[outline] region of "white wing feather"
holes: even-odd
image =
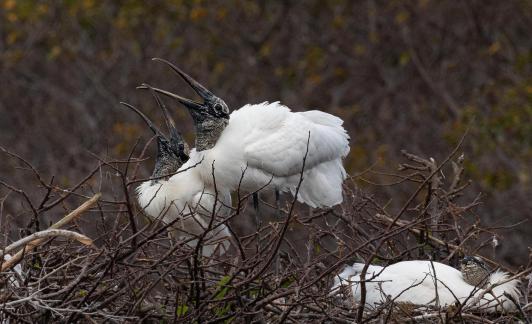
[[[349,150],[349,138],[342,126],[342,122],[339,118],[320,111],[311,111],[299,113],[292,113],[288,108],[277,103],[266,105],[247,105],[231,114],[230,124],[252,126],[251,133],[242,140],[244,151],[244,157],[251,167],[255,167],[278,177],[289,176],[300,173],[308,143],[308,154],[305,163],[306,169],[310,169],[322,163],[340,158],[345,157]]]
[[[203,180],[212,183],[212,168],[214,164],[216,183],[233,190],[241,189],[247,191],[255,191],[267,184],[280,190],[294,193],[298,182],[308,144],[308,152],[305,164],[304,180],[298,196],[299,200],[313,207],[331,206],[342,202],[342,183],[347,175],[341,161],[349,153],[349,137],[342,125],[343,121],[339,118],[320,111],[292,112],[287,107],[276,102],[245,106],[231,113],[229,123],[214,148],[200,152],[191,151],[191,160],[199,161],[203,160],[202,174]],[[245,170],[242,182],[240,180]]]

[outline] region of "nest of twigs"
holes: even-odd
[[[531,316],[529,266],[506,271],[522,273],[522,298],[516,302],[518,311],[510,314],[483,314],[467,313],[458,305],[442,308],[388,302],[377,309],[368,309],[347,298],[339,298],[330,293],[333,278],[346,265],[355,261],[388,264],[407,259],[431,259],[455,266],[463,255],[478,255],[493,244],[497,231],[482,226],[481,218],[473,213],[479,200],[464,202],[459,198],[468,185],[462,179],[462,157],[455,158],[456,150],[442,163],[405,153],[407,161],[393,177],[409,190],[409,199],[388,206],[355,187],[354,180],[364,180],[364,173],[346,182],[344,204],[330,209],[312,211],[286,196],[279,211],[264,201],[261,221],[255,221],[254,212],[244,200],[235,204],[233,214],[225,220],[235,235],[231,248],[227,253],[205,258],[186,242],[168,238],[165,224],[147,219],[134,203],[133,189],[137,183],[134,167],[143,157],[126,161],[100,161],[97,170],[108,168],[116,178],[107,185],[116,189],[106,192],[106,185],[93,181],[99,172],[94,172],[72,188],[53,187],[42,181],[47,195],[34,200],[43,202],[38,205],[23,191],[18,192],[28,208],[20,212],[35,216],[22,236],[37,232],[38,217],[54,211],[54,207],[87,199],[91,190],[103,188],[103,198],[96,197],[70,220],[61,224],[63,228],[86,234],[95,241],[83,244],[68,236],[41,237],[17,249],[21,261],[4,266],[0,279],[0,319],[2,323],[25,322],[188,322],[192,323],[231,322],[328,322],[332,323],[373,322],[528,322]],[[484,256],[484,261],[498,268],[497,261]],[[96,229],[90,234],[85,229],[88,222]],[[92,221],[83,222],[89,208]]]

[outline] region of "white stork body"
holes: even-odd
[[[229,214],[231,203],[231,198],[229,192],[225,190],[218,190],[218,194],[203,183],[197,169],[193,167],[181,173],[174,175],[167,180],[161,180],[153,184],[151,181],[147,181],[137,188],[139,205],[144,209],[146,214],[155,219],[161,219],[165,223],[169,223],[179,219],[172,228],[172,235],[177,238],[185,239],[200,235],[207,229],[212,216],[223,217]],[[230,245],[228,239],[230,234],[226,226],[214,220],[212,232],[205,238],[209,241],[205,245],[203,254],[209,256],[213,253],[217,243],[222,242],[225,249]],[[179,170],[184,170],[194,165],[190,159]],[[186,244],[193,247],[197,244],[197,240],[192,240]]]
[[[338,117],[319,111],[292,112],[287,107],[276,102],[251,105],[247,105],[231,113],[228,125],[221,134],[214,147],[201,151],[191,151],[190,158],[198,162],[203,160],[199,168],[203,182],[212,184],[212,165],[214,165],[216,183],[221,187],[231,190],[241,190],[245,192],[253,192],[265,186],[294,194],[298,183],[308,145],[308,150],[302,184],[297,199],[313,207],[333,206],[342,202],[342,183],[347,175],[341,161],[349,153],[349,137],[342,126],[343,121]]]
[[[224,250],[228,248],[230,234],[226,226],[220,223],[217,218],[226,216],[230,213],[231,199],[228,190],[217,190],[218,194],[208,185],[204,185],[197,168],[193,166],[193,161],[189,160],[179,170],[186,170],[172,176],[167,180],[160,180],[154,183],[147,181],[141,184],[137,189],[139,206],[144,209],[145,213],[154,219],[161,219],[165,223],[169,223],[179,218],[172,228],[171,233],[174,237],[186,240],[192,237],[201,235],[208,227],[211,218],[214,214],[213,228],[206,237],[204,242],[203,255],[208,256],[212,255],[217,245],[221,243]],[[186,243],[191,247],[195,247],[197,243],[197,238]]]
[[[515,306],[504,294],[509,294],[518,300],[519,294],[517,287],[518,281],[514,280],[507,282],[493,288],[493,293],[486,292],[480,300],[474,298],[484,293],[484,289],[467,284],[464,280],[460,271],[442,263],[419,260],[417,261],[404,261],[385,267],[370,265],[366,274],[366,306],[373,308],[385,302],[390,298],[397,302],[407,302],[419,305],[431,305],[448,306],[457,302],[466,303],[467,307],[488,312],[497,312],[503,310],[513,310]],[[341,285],[350,287],[355,301],[361,301],[360,274],[365,264],[355,263],[352,267],[347,267],[336,277],[333,292],[338,291]],[[488,285],[502,282],[509,278],[508,274],[498,271],[491,274],[488,280]]]

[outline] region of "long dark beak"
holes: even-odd
[[[143,83],[145,84],[141,85],[149,89],[156,102],[158,106],[163,112],[164,117],[166,125],[169,131],[171,140],[177,148],[181,158],[187,160],[188,160],[188,154],[189,149],[181,134],[177,130],[175,122],[168,111],[165,105],[157,94],[155,89],[151,85]]]
[[[176,66],[171,63],[170,62],[160,58],[153,58],[152,60],[161,62],[167,65],[186,82],[190,85],[199,96],[205,101],[209,101],[216,97],[212,92],[195,80]],[[180,102],[187,107],[193,109],[203,109],[205,108],[204,104],[185,98],[171,92],[157,88],[151,88],[157,92],[163,94],[178,100]],[[146,85],[142,85],[137,88],[143,89],[147,89]]]
[[[162,132],[154,125],[148,117],[135,107],[129,104],[124,102],[120,102],[120,104],[121,104],[137,113],[145,122],[148,126],[154,133],[156,136],[164,138],[162,139],[166,139],[166,138]]]
[[[203,105],[202,104],[197,102],[180,96],[165,90],[159,89],[161,88],[152,87],[152,89],[158,93],[165,95],[178,100],[181,103],[187,107],[193,109],[200,110],[204,109]],[[142,85],[137,87],[137,89],[148,89],[146,86]]]
[[[170,133],[171,137],[181,137],[177,130],[175,123],[175,122],[169,113],[166,107],[157,94],[154,88],[148,84],[142,84],[143,87],[145,87],[150,90],[150,92],[156,101],[156,102],[158,106],[163,112],[164,118],[165,118],[165,122]]]
[[[208,100],[216,96],[205,87],[180,69],[169,61],[159,58],[154,58],[151,60],[158,61],[164,63],[170,67],[176,73],[184,79],[195,91],[201,97],[205,100]]]

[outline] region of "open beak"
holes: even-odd
[[[216,97],[216,96],[205,87],[184,72],[176,66],[169,62],[163,59],[157,58],[153,58],[152,60],[161,62],[167,65],[186,82],[191,86],[194,90],[204,101],[204,102],[209,101]],[[150,88],[157,92],[173,98],[177,100],[188,108],[196,110],[201,110],[205,109],[205,105],[189,99],[180,96],[171,92],[157,88],[147,86],[144,84],[138,87],[140,89],[146,89]]]
[[[188,160],[189,147],[183,139],[182,135],[177,131],[176,125],[174,120],[169,113],[165,105],[161,100],[157,94],[154,88],[148,84],[141,85],[149,89],[152,95],[155,99],[158,106],[163,112],[166,124],[170,134],[171,142],[177,147],[180,157],[185,160]]]
[[[178,132],[174,121],[169,114],[161,100],[155,93],[155,91],[151,90],[156,100],[158,105],[163,111],[166,123],[170,133],[170,139],[167,138],[154,124],[148,117],[135,107],[125,102],[119,102],[124,106],[132,110],[140,116],[157,137],[159,149],[159,154],[161,154],[161,146],[167,147],[166,150],[173,148],[178,155],[182,163],[186,162],[189,158],[189,147],[179,132]],[[147,88],[151,89],[148,85]]]
[[[161,138],[166,139],[166,138],[162,132],[154,125],[148,117],[135,107],[129,104],[124,102],[120,102],[120,104],[121,104],[137,113],[145,122],[148,126],[154,133],[156,135]]]
[[[180,138],[181,136],[177,130],[175,123],[175,122],[169,113],[166,107],[159,97],[156,93],[156,90],[151,86],[147,84],[142,84],[143,87],[145,87],[150,90],[151,93],[154,98],[155,99],[158,106],[163,111],[164,119],[165,117],[165,122],[172,138]]]

